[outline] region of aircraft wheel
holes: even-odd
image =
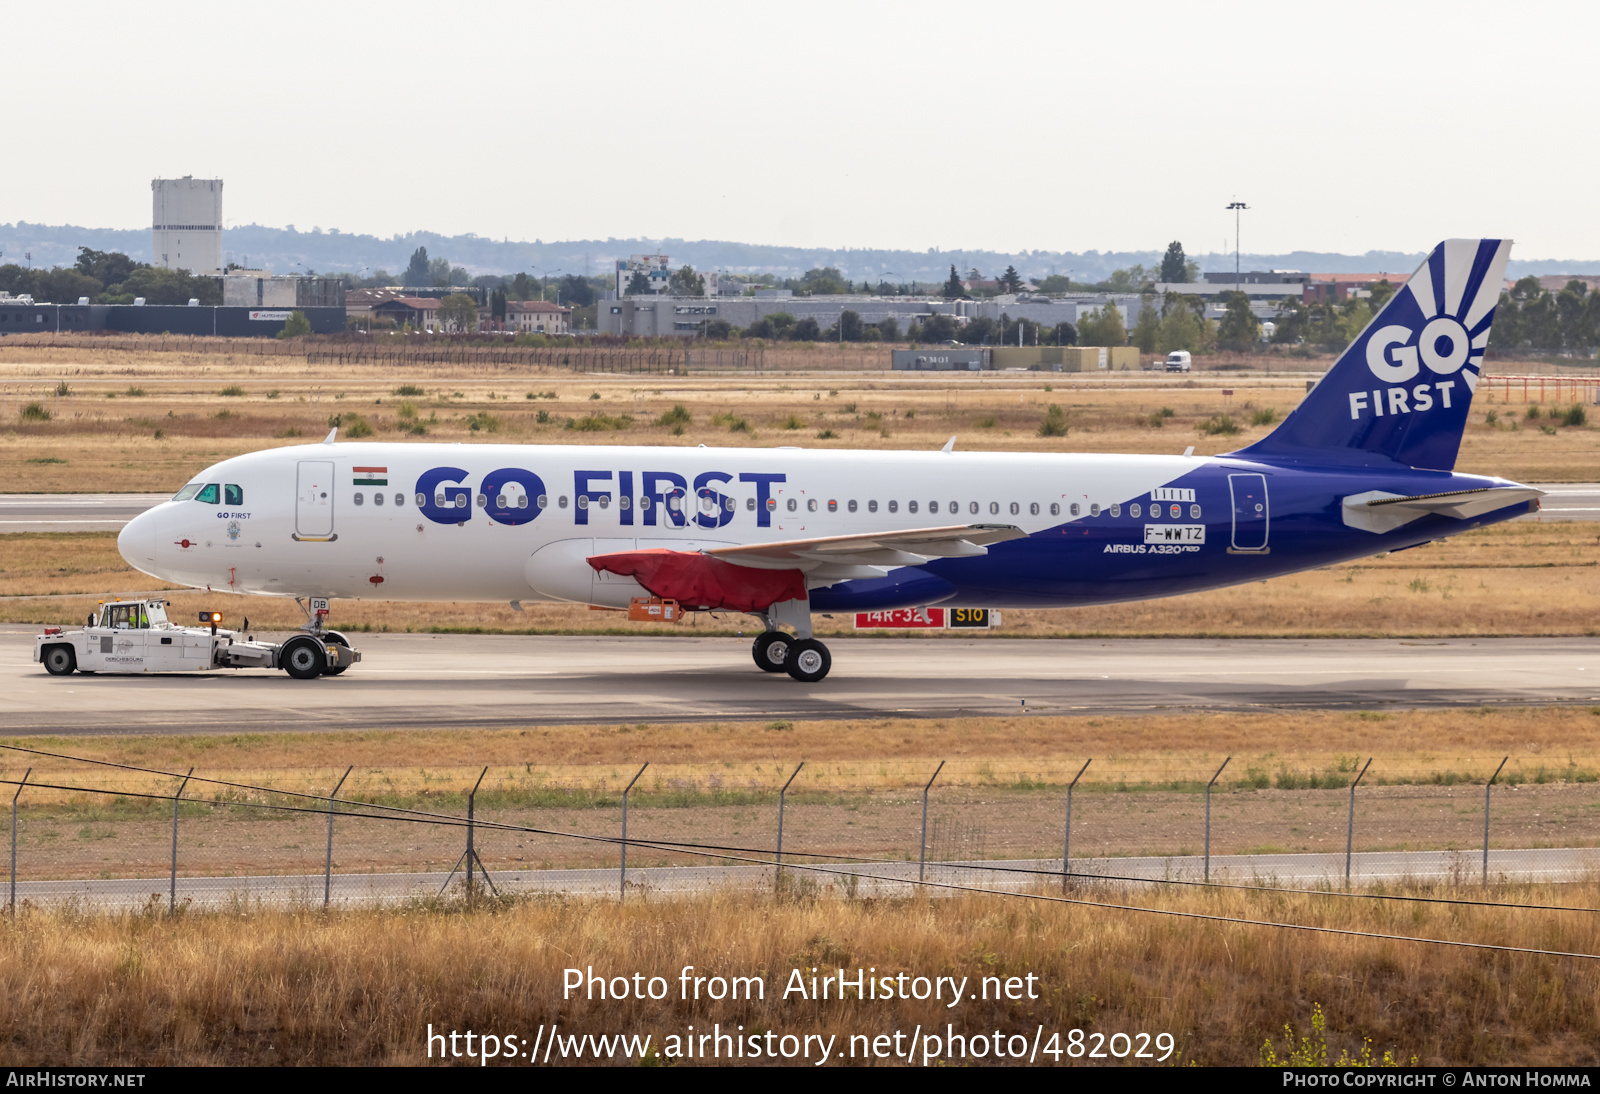
[[[752,650],[753,659],[758,667],[769,673],[784,672],[786,665],[786,661],[793,648],[793,641],[789,635],[781,631],[767,631],[758,636],[755,640]]]
[[[802,683],[815,683],[826,677],[831,667],[831,655],[824,644],[814,639],[805,639],[791,644],[789,649],[785,667],[791,677]]]
[[[313,679],[322,674],[326,663],[324,654],[315,641],[308,638],[301,638],[290,641],[281,655],[281,665],[290,676],[296,679]]]
[[[75,654],[71,646],[57,645],[45,649],[42,658],[46,671],[52,675],[62,676],[71,674],[76,669]]]

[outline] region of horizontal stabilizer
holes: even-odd
[[[1510,487],[1485,488],[1420,495],[1404,496],[1376,490],[1346,497],[1342,504],[1344,525],[1379,534],[1387,532],[1427,515],[1440,515],[1462,520],[1470,519],[1515,505],[1535,502],[1545,492],[1531,487]]]

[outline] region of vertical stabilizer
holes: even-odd
[[[1494,312],[1502,288],[1511,240],[1455,240],[1441,242],[1405,285],[1395,293],[1301,403],[1270,435],[1240,453],[1258,457],[1353,460],[1368,463],[1393,462],[1419,468],[1450,470],[1454,467],[1472,396],[1479,379]]]

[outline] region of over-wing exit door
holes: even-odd
[[[1233,506],[1232,549],[1236,551],[1258,552],[1267,550],[1270,514],[1266,478],[1263,474],[1243,473],[1228,476]]]
[[[331,539],[333,535],[334,464],[330,461],[316,461],[307,460],[298,462],[296,520],[296,539]]]

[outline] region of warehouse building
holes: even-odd
[[[17,334],[98,331],[126,333],[196,335],[234,337],[276,337],[295,310],[304,312],[314,333],[339,333],[345,329],[344,307],[267,308],[155,305],[92,305],[85,303],[71,305],[39,304],[26,297],[10,297],[0,294],[0,337]]]

